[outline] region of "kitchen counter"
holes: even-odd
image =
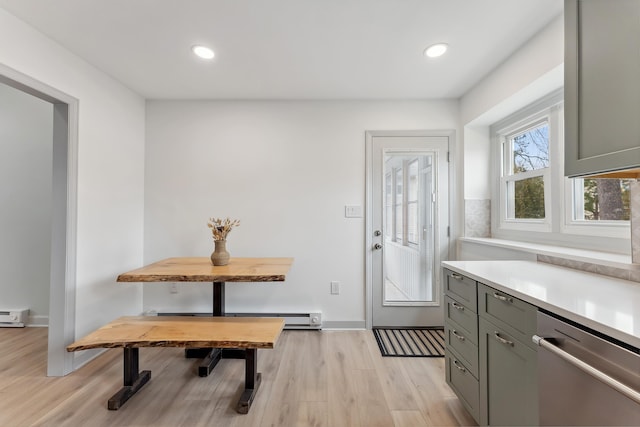
[[[532,261],[443,261],[442,266],[520,299],[638,348],[640,348],[640,284],[595,274]]]

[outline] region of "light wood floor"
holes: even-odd
[[[72,374],[61,378],[46,377],[47,328],[0,328],[0,426],[226,426],[317,426],[338,427],[444,426],[475,425],[444,381],[444,358],[382,358],[371,331],[284,331],[275,350],[258,350],[258,367],[263,376],[262,385],[248,415],[237,414],[233,408],[243,388],[244,362],[240,360],[222,360],[209,378],[201,378],[196,375],[197,360],[184,358],[182,349],[140,349],[140,368],[152,370],[152,380],[118,411],[107,411],[106,402],[122,385],[122,349],[109,350]]]

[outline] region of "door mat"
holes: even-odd
[[[419,328],[372,328],[373,332],[383,357],[444,357],[444,329],[439,327],[421,327]]]

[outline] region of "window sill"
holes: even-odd
[[[618,269],[628,270],[636,273],[640,272],[640,264],[633,264],[630,255],[627,255],[557,246],[491,238],[461,237],[459,241],[502,248],[543,256],[561,258],[568,261],[591,264]]]

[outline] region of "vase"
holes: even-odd
[[[223,266],[229,264],[230,255],[226,248],[226,240],[214,240],[215,247],[214,245],[214,251],[211,255],[211,261],[214,266]]]

